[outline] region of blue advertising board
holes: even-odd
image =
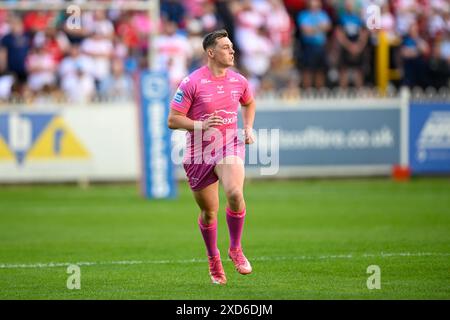
[[[400,107],[386,108],[377,109],[365,108],[322,109],[318,110],[311,109],[285,110],[258,110],[255,121],[255,129],[259,135],[259,147],[267,144],[270,139],[261,134],[261,129],[268,129],[269,132],[278,129],[279,136],[275,145],[268,148],[277,148],[279,153],[279,166],[369,166],[392,165],[400,163]]]
[[[71,160],[75,159],[80,160],[88,160],[90,157],[89,152],[82,141],[66,122],[60,112],[41,112],[37,111],[31,112],[8,111],[4,112],[0,112],[0,162],[5,163],[13,160],[19,167],[23,167],[29,162],[44,160],[49,161]]]
[[[440,102],[412,102],[410,105],[409,118],[409,161],[413,174],[428,173],[450,173],[450,103]]]
[[[139,113],[141,148],[141,163],[142,167],[141,174],[141,191],[144,196],[148,198],[167,198],[176,196],[176,186],[174,176],[173,164],[171,160],[171,134],[167,126],[167,116],[168,118],[170,88],[167,74],[147,71],[143,71],[140,76],[139,86],[140,88],[140,100]]]

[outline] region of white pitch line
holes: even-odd
[[[112,261],[86,262],[59,262],[39,263],[17,264],[4,263],[0,265],[0,269],[31,269],[46,268],[65,267],[73,264],[80,266],[114,265],[125,265],[148,264],[179,264],[202,263],[206,262],[206,259],[187,259],[183,260],[148,260],[144,261],[136,260]],[[450,256],[450,253],[417,252],[415,253],[408,252],[398,253],[384,253],[382,252],[377,254],[371,254],[369,253],[356,255],[352,254],[331,255],[309,256],[265,256],[252,258],[251,261],[281,261],[285,260],[289,261],[302,260],[316,260],[339,259],[368,258],[408,257],[438,256],[443,257]]]

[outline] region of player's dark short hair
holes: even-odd
[[[220,38],[228,37],[228,33],[226,30],[222,29],[221,30],[217,30],[209,33],[204,37],[203,42],[203,47],[205,51],[206,51],[208,47],[215,46],[217,38],[218,39],[222,39]]]

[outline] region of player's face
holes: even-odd
[[[235,51],[233,49],[233,45],[229,38],[228,37],[224,37],[217,40],[216,39],[216,44],[214,48],[214,60],[219,64],[226,67],[230,67],[234,65],[234,55]]]

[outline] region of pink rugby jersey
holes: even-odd
[[[171,108],[186,115],[190,119],[198,121],[205,120],[216,112],[217,115],[223,118],[224,124],[214,127],[222,132],[224,147],[231,142],[237,143],[237,120],[239,104],[247,104],[254,100],[247,81],[242,75],[228,68],[224,77],[215,77],[211,72],[207,66],[203,66],[192,73],[182,81],[171,103]],[[185,159],[189,158],[193,159],[194,155],[199,155],[197,146],[189,141],[194,141],[193,132],[187,132],[187,146],[190,146],[190,150],[186,150]],[[204,141],[201,145],[202,150],[212,142],[210,141]],[[230,132],[234,132],[234,135],[230,141]]]

